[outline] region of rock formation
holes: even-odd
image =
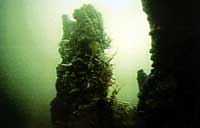
[[[112,127],[112,108],[108,98],[108,88],[112,85],[113,81],[112,76],[112,66],[110,63],[111,58],[107,57],[104,51],[105,49],[109,48],[110,43],[110,39],[105,33],[103,27],[103,22],[100,13],[96,11],[92,5],[84,5],[79,9],[75,9],[73,16],[76,21],[71,21],[65,14],[63,17],[63,32],[64,30],[62,41],[60,42],[60,46],[59,51],[61,55],[62,61],[57,68],[57,80],[56,84],[57,94],[51,105],[52,120],[54,128],[107,128]]]
[[[150,51],[152,54],[151,58],[153,62],[151,72],[145,80],[142,86],[143,88],[139,94],[138,115],[137,124],[139,128],[195,128],[200,127],[198,122],[200,121],[200,95],[199,97],[200,85],[199,78],[198,74],[200,66],[199,58],[200,52],[200,26],[199,22],[200,20],[200,16],[199,9],[197,1],[186,1],[176,0],[174,1],[170,0],[166,1],[156,0],[142,0],[143,8],[147,14],[151,29],[150,34],[152,38],[152,48]]]

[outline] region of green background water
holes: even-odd
[[[29,128],[42,127],[42,128],[50,126],[50,108],[49,104],[55,95],[56,66],[60,61],[60,57],[58,53],[58,44],[62,36],[62,29],[61,16],[65,10],[60,9],[60,6],[72,9],[79,6],[85,1],[67,2],[63,0],[57,2],[54,0],[0,0],[0,62],[1,70],[0,74],[1,86],[6,92],[19,111],[22,118],[26,123],[26,127]],[[135,26],[136,32],[144,33],[141,35],[136,35],[138,38],[145,39],[146,42],[138,42],[142,45],[135,45],[136,47],[131,48],[124,43],[120,44],[118,42],[128,42],[128,38],[134,35],[134,31],[128,30],[130,36],[124,35],[120,31],[125,31],[128,29],[122,29],[130,26],[122,26],[120,30],[118,24],[124,21],[119,21],[116,16],[110,17],[113,13],[105,14],[105,21],[107,26],[107,30],[113,39],[113,48],[116,48],[118,52],[116,57],[113,61],[114,65],[114,74],[116,79],[116,83],[122,88],[118,98],[123,102],[137,103],[137,94],[138,90],[136,78],[136,71],[143,68],[149,73],[151,61],[149,59],[150,54],[149,53],[150,43],[149,38],[146,39],[149,30],[145,28],[145,34],[139,27],[148,26],[146,19],[143,26]],[[111,7],[112,4],[118,4],[116,3],[107,3],[108,5],[107,12],[112,12],[112,9],[116,9],[120,11],[120,6],[121,4]],[[106,13],[106,11],[99,6],[100,10]],[[129,41],[129,44],[134,46],[134,42]],[[117,38],[121,33],[122,37],[118,39]],[[139,12],[143,13],[140,6]],[[66,2],[66,6],[62,4]],[[100,2],[101,5],[105,4]],[[68,13],[73,13],[69,11]],[[139,20],[136,24],[140,22]]]

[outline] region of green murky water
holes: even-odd
[[[58,44],[62,36],[62,25],[61,18],[62,14],[72,14],[73,10],[80,7],[84,3],[92,3],[103,15],[105,25],[105,29],[113,40],[111,53],[118,51],[115,58],[112,62],[114,65],[114,76],[116,79],[116,83],[121,89],[118,99],[123,102],[129,102],[133,104],[137,104],[137,94],[138,90],[136,78],[136,71],[142,68],[148,73],[150,69],[151,64],[149,51],[150,47],[150,37],[147,36],[149,31],[148,24],[146,17],[142,10],[141,4],[139,0],[124,0],[118,3],[114,0],[62,0],[58,1],[52,0],[0,0],[0,39],[1,59],[0,63],[2,71],[0,75],[2,85],[1,88],[5,88],[12,100],[17,104],[18,108],[27,124],[30,128],[39,126],[48,127],[50,124],[49,104],[55,95],[55,89],[54,85],[56,78],[56,72],[55,68],[60,61],[60,57],[58,53]]]

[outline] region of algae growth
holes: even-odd
[[[115,97],[119,90],[114,89],[110,96],[108,92],[110,86],[114,86],[114,81],[112,71],[112,65],[110,62],[113,57],[109,57],[105,54],[105,50],[109,48],[111,40],[104,31],[103,22],[101,15],[92,5],[83,5],[80,9],[76,9],[73,14],[75,21],[71,21],[65,14],[63,17],[63,28],[64,32],[62,40],[60,43],[59,51],[62,59],[62,62],[58,65],[57,70],[57,80],[56,85],[57,93],[56,98],[52,101],[51,106],[52,119],[53,123],[53,127],[69,128],[87,128],[91,127],[100,128],[115,128],[127,127],[135,124],[126,121],[129,115],[129,118],[133,118],[131,114],[127,111],[132,111],[123,104],[118,104]]]

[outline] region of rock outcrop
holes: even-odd
[[[199,123],[200,119],[200,94],[199,96],[200,88],[199,76],[198,74],[200,70],[200,63],[199,59],[200,51],[200,12],[199,14],[200,9],[198,3],[194,0],[190,1],[174,0],[163,1],[159,0],[142,0],[144,10],[147,14],[150,25],[151,30],[150,34],[152,38],[152,48],[150,51],[152,54],[151,58],[153,62],[152,66],[152,70],[145,81],[141,88],[143,88],[139,94],[138,115],[137,123],[139,128],[195,128],[200,127]]]

